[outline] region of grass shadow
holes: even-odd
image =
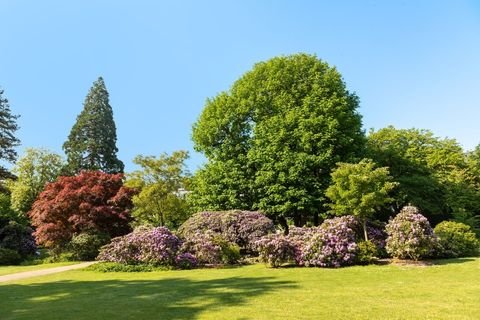
[[[458,264],[465,263],[475,261],[475,258],[473,257],[469,257],[465,258],[457,258],[445,259],[429,260],[431,261],[433,265],[439,265]]]
[[[1,320],[14,319],[90,319],[196,319],[199,314],[207,310],[220,310],[225,307],[243,305],[255,297],[286,288],[295,288],[294,282],[288,281],[279,281],[269,277],[233,277],[221,279],[201,280],[196,281],[185,278],[175,278],[155,280],[116,280],[94,281],[61,281],[23,285],[15,284],[0,285],[0,316]]]

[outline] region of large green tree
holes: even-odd
[[[199,209],[259,209],[284,223],[286,218],[293,218],[296,225],[305,223],[308,218],[315,220],[325,201],[324,193],[330,182],[330,172],[337,162],[355,161],[361,154],[364,144],[364,134],[361,128],[361,117],[357,111],[359,101],[356,95],[348,91],[339,71],[312,55],[296,54],[289,56],[278,57],[257,64],[233,84],[230,90],[208,100],[202,113],[193,128],[193,139],[196,150],[204,153],[209,161],[194,178],[192,199]]]
[[[14,163],[17,158],[17,153],[15,149],[20,143],[20,140],[15,136],[18,126],[16,121],[19,116],[11,113],[10,106],[8,100],[4,96],[4,90],[0,89],[0,160],[6,161],[10,163]],[[0,180],[13,177],[12,175],[4,166],[0,166]]]
[[[369,159],[364,159],[358,163],[339,163],[337,168],[332,173],[332,184],[326,189],[326,196],[333,201],[329,205],[332,209],[333,213],[337,215],[352,215],[358,218],[362,223],[365,239],[368,242],[367,230],[366,225],[367,219],[371,219],[383,206],[392,202],[393,200],[390,195],[391,191],[396,187],[398,183],[393,182],[387,167],[376,168],[375,163]]]
[[[398,129],[391,126],[375,131],[371,131],[368,137],[367,148],[369,157],[381,166],[388,166],[395,181],[401,183],[394,194],[396,211],[409,203],[419,207],[428,218],[435,223],[447,218],[457,211],[475,212],[479,210],[480,200],[478,189],[478,179],[474,169],[474,165],[469,165],[468,157],[455,139],[443,139],[436,137],[430,130],[412,129]]]
[[[67,140],[64,144],[63,148],[67,156],[66,174],[75,174],[82,170],[100,170],[107,173],[122,173],[125,165],[117,157],[118,149],[116,145],[117,136],[115,123],[113,117],[113,112],[109,102],[109,95],[103,79],[100,77],[94,83],[84,102],[84,108],[77,118],[76,122],[72,128]]]
[[[166,154],[162,154],[158,157],[138,155],[133,162],[142,168],[129,174],[125,185],[134,189],[138,192],[132,199],[134,206],[132,214],[137,225],[167,226],[171,228],[178,228],[188,217],[189,212],[185,198],[187,184],[190,176],[185,165],[185,161],[188,157],[187,151],[175,151],[170,155]]]
[[[28,148],[23,155],[17,162],[11,171],[17,176],[17,179],[9,181],[8,186],[11,192],[11,199],[12,207],[20,216],[27,217],[27,213],[36,199],[47,183],[55,181],[64,166],[64,162],[61,156],[45,149]]]

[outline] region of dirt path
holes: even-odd
[[[77,264],[66,266],[52,268],[33,271],[29,271],[0,276],[0,282],[3,282],[23,279],[33,277],[47,275],[61,272],[71,270],[83,268],[95,263],[97,262],[85,262]]]

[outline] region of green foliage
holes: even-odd
[[[58,177],[64,165],[64,162],[61,156],[45,149],[40,149],[28,148],[23,156],[18,161],[11,171],[17,176],[17,179],[9,181],[8,186],[11,192],[11,206],[19,215],[26,218],[26,214],[30,210],[33,203],[44,188],[47,183],[52,182]]]
[[[83,170],[100,170],[107,173],[119,173],[123,172],[124,166],[123,162],[118,159],[116,155],[118,151],[116,144],[116,128],[113,117],[113,112],[109,102],[109,96],[103,80],[100,76],[94,83],[84,102],[84,108],[77,118],[76,122],[72,128],[67,140],[64,144],[63,148],[67,156],[67,165],[65,169],[66,173],[74,175]]]
[[[17,115],[13,115],[11,112],[8,100],[3,96],[4,90],[0,89],[0,160],[4,160],[10,163],[14,163],[17,157],[17,153],[15,149],[20,143],[20,140],[14,136],[19,127],[16,122],[19,116]],[[0,180],[13,177],[11,173],[3,166],[0,166]]]
[[[377,246],[372,242],[370,241],[362,241],[358,243],[357,244],[357,253],[356,257],[357,263],[366,265],[369,264],[376,262],[378,259],[378,255],[379,255]]]
[[[4,193],[0,192],[0,228],[4,225],[5,225],[10,221],[15,221],[23,224],[27,224],[27,220],[25,216],[21,215],[19,215],[16,211],[12,209],[11,204],[11,195],[8,193]]]
[[[0,265],[16,265],[20,263],[22,259],[21,255],[16,251],[14,250],[0,247]]]
[[[156,158],[152,156],[138,156],[134,159],[134,163],[140,166],[142,170],[138,170],[128,175],[128,179],[125,184],[139,192],[132,198],[134,206],[132,214],[137,225],[166,226],[170,228],[176,229],[188,218],[189,214],[187,203],[185,199],[185,194],[182,194],[187,186],[189,175],[185,165],[185,161],[188,157],[187,151],[174,151],[171,156],[163,154]]]
[[[94,271],[106,273],[107,272],[150,272],[163,270],[168,269],[164,266],[160,267],[147,264],[136,264],[132,265],[112,262],[101,262],[91,265],[83,270],[90,271]]]
[[[367,147],[368,156],[381,166],[389,166],[390,173],[395,181],[400,183],[393,196],[395,200],[395,209],[398,210],[406,204],[411,203],[419,207],[426,216],[433,221],[440,221],[449,217],[451,212],[462,209],[469,211],[476,212],[480,211],[479,175],[473,170],[475,157],[466,157],[458,142],[453,139],[442,139],[435,137],[431,131],[415,129],[398,129],[391,126],[375,131],[371,131],[368,136]]]
[[[197,209],[210,210],[239,208],[248,210],[259,209],[272,216],[291,217],[299,224],[317,215],[324,201],[324,192],[330,182],[330,171],[339,161],[353,161],[361,154],[364,144],[364,135],[361,129],[361,116],[357,113],[358,99],[356,95],[348,91],[338,71],[315,56],[303,54],[279,57],[258,64],[234,83],[230,90],[208,100],[202,113],[193,128],[193,140],[197,151],[203,152],[208,159],[208,163],[196,176],[192,185],[192,198]]]
[[[470,212],[468,212],[464,209],[460,209],[453,212],[452,211],[453,220],[452,218],[453,221],[465,224],[471,227],[471,229],[478,235],[476,236],[480,238],[480,215],[475,215]]]
[[[364,159],[357,164],[343,163],[339,163],[337,167],[332,173],[332,183],[326,191],[326,196],[333,202],[328,205],[332,208],[332,212],[337,215],[352,215],[358,218],[362,222],[364,230],[365,240],[368,240],[366,225],[366,220],[370,218],[383,206],[393,201],[389,194],[398,184],[391,181],[388,168],[384,167],[380,168],[375,168],[375,163],[368,159]]]
[[[33,255],[37,250],[35,240],[32,234],[33,230],[29,227],[18,223],[14,221],[10,221],[6,226],[0,227],[0,247],[1,247],[13,250],[19,253],[22,258]]]
[[[104,234],[84,233],[79,233],[81,234],[74,235],[69,243],[67,248],[68,252],[72,254],[72,259],[78,261],[90,261],[95,260],[98,254],[101,247],[109,242],[110,238],[108,235]]]
[[[475,234],[469,226],[462,223],[450,221],[443,221],[434,228],[434,231],[438,238],[442,249],[442,256],[450,258],[473,256],[479,255],[480,247],[480,241],[477,239]]]

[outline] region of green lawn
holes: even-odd
[[[34,265],[18,266],[0,266],[0,276],[10,274],[21,272],[40,270],[45,269],[76,264],[79,262],[61,262],[59,263],[50,263]]]
[[[0,316],[1,320],[14,319],[193,319],[399,319],[480,319],[480,258],[452,260],[428,267],[397,266],[393,265],[385,266],[353,267],[338,269],[296,268],[270,269],[261,264],[227,269],[205,269],[181,271],[163,271],[148,273],[105,273],[77,270],[10,283],[0,284]]]

